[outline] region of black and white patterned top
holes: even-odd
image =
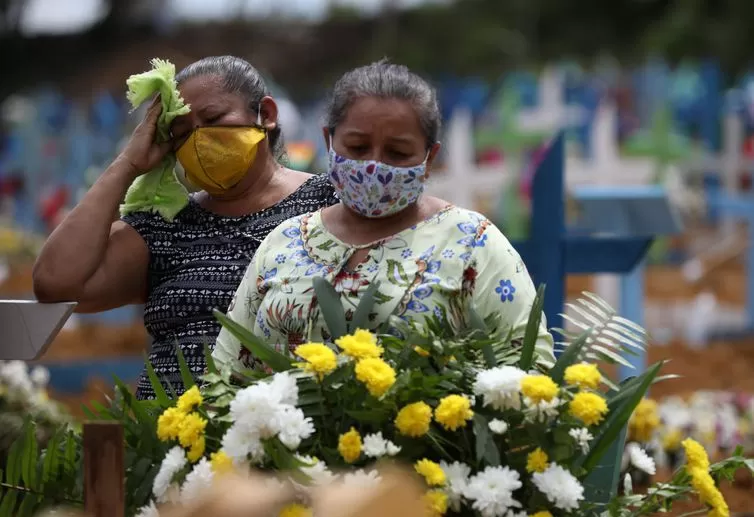
[[[179,371],[176,349],[179,345],[194,376],[202,375],[205,369],[204,343],[213,348],[221,327],[212,313],[213,309],[226,310],[258,246],[268,233],[286,219],[337,203],[337,198],[325,174],[310,178],[292,194],[275,205],[256,213],[239,217],[225,217],[208,212],[192,199],[172,222],[167,222],[158,214],[150,212],[136,212],[123,217],[124,221],[135,229],[146,242],[150,251],[148,299],[144,311],[144,324],[154,340],[149,358],[166,389],[170,385],[180,395],[184,390]],[[155,395],[145,371],[139,381],[136,396],[140,399],[153,399]]]

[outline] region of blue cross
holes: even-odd
[[[532,188],[532,214],[529,240],[513,243],[526,265],[535,285],[546,284],[544,311],[550,328],[563,328],[562,313],[564,309],[566,274],[612,273],[625,275],[631,273],[642,260],[653,240],[653,236],[605,236],[567,232],[564,195],[564,137],[562,132],[556,136],[534,176]]]

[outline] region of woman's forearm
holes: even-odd
[[[33,276],[35,294],[40,301],[55,301],[63,299],[76,300],[87,282],[95,273],[102,262],[107,249],[112,224],[117,215],[118,208],[130,184],[136,176],[133,166],[126,160],[118,158],[110,165],[89,190],[81,201],[64,219],[52,233],[43,247],[34,267]]]

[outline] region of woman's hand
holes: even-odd
[[[128,164],[131,171],[135,177],[145,173],[157,166],[170,150],[171,146],[170,142],[156,143],[155,139],[157,128],[157,121],[162,110],[159,95],[152,103],[143,121],[137,126],[119,157]]]

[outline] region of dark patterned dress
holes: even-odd
[[[213,348],[221,327],[212,314],[213,308],[225,312],[258,246],[271,230],[287,219],[337,203],[337,199],[326,175],[312,177],[293,193],[275,205],[256,213],[239,217],[225,217],[211,213],[192,200],[171,223],[157,214],[148,212],[131,213],[122,219],[137,231],[146,242],[150,251],[149,278],[149,295],[144,311],[145,326],[153,339],[150,360],[165,387],[171,386],[179,394],[185,391],[180,376],[176,350],[179,345],[194,376],[201,375],[205,369],[204,343]],[[139,381],[136,396],[140,399],[149,399],[155,396],[145,371]]]

